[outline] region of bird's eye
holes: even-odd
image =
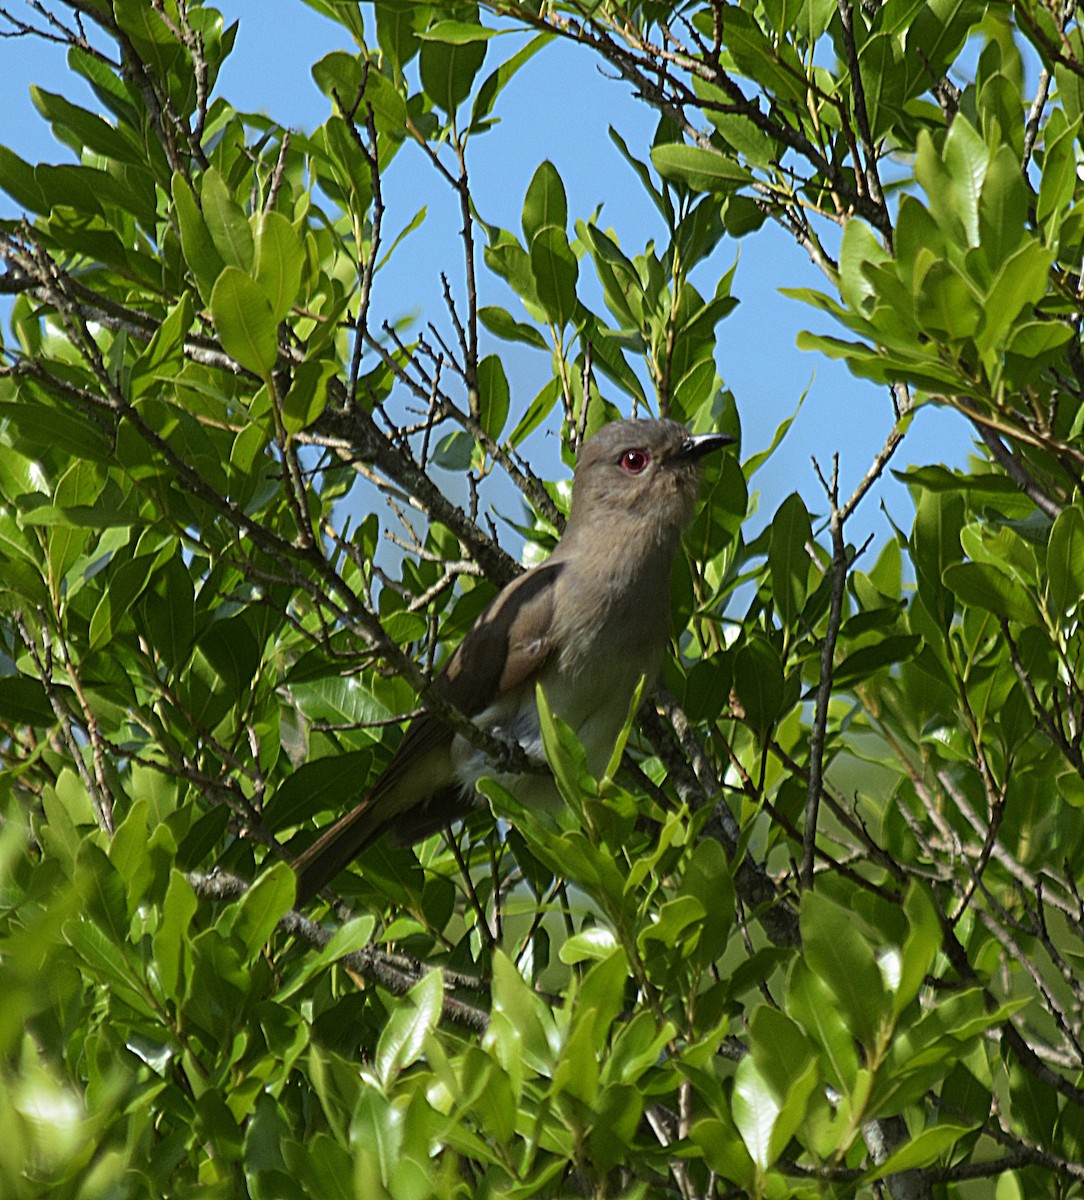
[[[648,465],[650,461],[650,453],[644,449],[629,449],[622,454],[619,466],[628,473],[635,475],[641,473]]]

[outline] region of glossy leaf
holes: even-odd
[[[771,575],[773,597],[781,620],[786,623],[792,622],[801,610],[808,594],[808,585],[811,563],[808,547],[812,546],[813,538],[810,519],[804,504],[797,493],[791,493],[778,509],[773,519],[768,558]]]
[[[304,262],[304,253],[296,234],[287,219],[278,212],[266,211],[260,214],[255,224],[255,250],[254,279],[262,290],[276,321],[283,319],[297,299]]]
[[[262,377],[268,376],[277,359],[278,351],[276,325],[273,312],[262,288],[244,272],[233,266],[227,266],[215,282],[210,301],[211,310],[217,332],[225,349],[242,367]]]
[[[522,217],[522,225],[526,243],[529,248],[534,239],[542,230],[552,226],[564,231],[568,223],[567,203],[564,186],[555,166],[548,159],[537,168],[526,193]]]
[[[969,562],[950,565],[943,573],[943,581],[962,602],[977,606],[1003,618],[1028,624],[1036,624],[1039,619],[1037,610],[1024,589],[1007,574],[985,563]]]
[[[500,438],[508,417],[510,405],[510,387],[499,356],[489,355],[481,360],[478,367],[479,415],[483,429],[494,439]]]
[[[836,998],[853,1034],[867,1045],[873,1045],[886,1009],[883,981],[871,949],[850,920],[846,910],[824,897],[808,891],[803,897],[801,915],[802,938],[806,959],[812,971],[826,983]]]
[[[443,982],[439,971],[432,970],[408,992],[404,1005],[398,1006],[385,1026],[377,1044],[374,1062],[379,1079],[384,1087],[388,1087],[399,1073],[417,1060],[440,1015],[443,996]]]
[[[475,78],[483,63],[486,51],[485,33],[478,27],[480,36],[467,39],[463,37],[461,27],[448,33],[455,33],[458,40],[423,40],[420,53],[420,71],[422,83],[427,95],[447,116],[451,116],[468,96]]]
[[[764,639],[753,639],[739,650],[734,661],[734,688],[747,718],[758,731],[765,732],[781,713],[783,699],[783,671],[777,651]]]
[[[549,317],[558,328],[565,326],[576,312],[576,285],[578,277],[578,265],[563,230],[556,227],[548,226],[539,231],[531,243],[530,256],[530,268],[539,301]]]
[[[203,176],[200,198],[203,216],[216,250],[225,264],[249,273],[254,265],[255,244],[252,231],[245,213],[232,197],[224,180],[217,170],[210,168]]]
[[[699,147],[676,144],[655,146],[651,153],[651,160],[656,171],[667,179],[675,179],[699,192],[730,192],[734,186],[750,181],[749,174],[722,156]]]
[[[1056,519],[1051,529],[1047,553],[1048,593],[1051,606],[1058,613],[1064,613],[1079,603],[1084,594],[1084,516],[1078,508],[1074,506],[1065,509]]]

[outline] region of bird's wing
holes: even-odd
[[[557,582],[563,564],[550,561],[521,576],[503,590],[482,614],[456,650],[437,682],[441,695],[471,717],[483,711],[502,695],[521,686],[539,671],[548,658],[552,648],[551,632]]]
[[[459,789],[453,774],[449,748],[454,732],[430,713],[424,713],[413,721],[387,767],[362,801],[325,831],[292,865],[298,876],[298,904],[311,898],[389,827],[402,823],[406,836],[396,840],[407,843],[425,835],[433,829],[433,815],[426,811],[431,799],[442,815],[441,823],[470,811],[470,798],[463,797],[461,811],[455,811]],[[553,648],[550,634],[560,562],[548,562],[516,579],[496,597],[463,639],[434,685],[440,695],[469,716],[477,716],[504,694],[531,682],[546,662]]]
[[[560,563],[546,563],[512,581],[487,607],[463,639],[434,683],[434,691],[469,717],[477,716],[503,695],[533,680],[550,656],[552,645],[550,634],[557,577],[561,569]],[[433,714],[424,713],[415,718],[373,791],[395,783],[418,759],[452,740],[452,731]]]

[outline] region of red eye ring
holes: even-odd
[[[645,449],[637,448],[631,448],[623,452],[619,462],[620,467],[629,474],[637,475],[646,469],[651,460],[650,452]]]

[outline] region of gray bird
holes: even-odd
[[[516,740],[531,758],[544,759],[535,690],[540,683],[552,711],[577,732],[590,770],[597,775],[606,768],[641,677],[649,690],[658,672],[670,632],[669,582],[672,566],[697,498],[700,458],[736,439],[721,433],[692,436],[682,425],[666,420],[622,420],[608,424],[582,446],[575,473],[570,515],[561,541],[549,559],[506,586],[479,617],[434,683],[442,697],[490,732]],[[476,780],[494,771],[481,752],[428,712],[414,719],[384,772],[357,806],[334,824],[294,861],[298,904],[309,900],[386,830],[401,846],[417,841],[477,808]],[[522,804],[546,803],[555,794],[551,778],[527,775],[503,780]]]

